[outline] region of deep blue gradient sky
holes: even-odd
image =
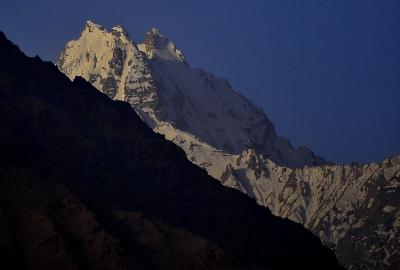
[[[264,109],[275,125],[279,134],[288,137],[295,145],[304,144],[320,155],[337,163],[376,161],[400,152],[400,0],[375,1],[369,0],[323,0],[230,1],[224,0],[194,1],[158,0],[90,1],[20,0],[16,1],[2,0],[0,4],[0,28],[29,55],[39,54],[42,58],[55,61],[67,41],[78,36],[86,20],[90,19],[107,27],[117,24],[122,25],[136,42],[141,41],[144,33],[152,27],[158,28],[181,48],[193,67],[201,67],[221,77],[227,78],[236,89],[247,96]]]

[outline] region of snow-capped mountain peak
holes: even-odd
[[[87,20],[85,24],[84,31],[86,31],[86,30],[90,32],[92,32],[98,30],[102,31],[106,31],[106,29],[102,26],[90,20]]]
[[[155,36],[157,36],[161,38],[164,38],[163,34],[156,28],[152,28],[149,32]]]
[[[364,268],[381,269],[382,264],[393,264],[398,261],[400,250],[395,242],[400,231],[400,212],[398,202],[400,186],[400,158],[392,159],[379,164],[338,166],[330,164],[303,145],[295,149],[288,139],[277,136],[273,125],[264,112],[241,94],[235,91],[227,81],[201,69],[193,69],[186,62],[182,52],[156,28],[148,32],[142,44],[136,45],[121,27],[109,30],[89,21],[79,39],[68,42],[58,64],[60,70],[73,80],[77,76],[82,76],[110,98],[127,101],[148,125],[182,148],[190,161],[207,170],[209,174],[226,186],[238,189],[252,197],[260,204],[271,209],[272,213],[301,223],[311,230],[332,248],[337,250],[340,260],[347,266],[360,265]],[[376,223],[375,215],[385,222]],[[354,249],[349,243],[355,234],[356,239],[352,240]],[[379,258],[385,258],[383,263]]]
[[[122,26],[118,25],[117,25],[115,27],[114,25],[111,29],[111,32],[117,35],[123,35],[129,38],[129,36],[127,32]]]
[[[185,57],[182,51],[178,49],[176,45],[162,34],[158,29],[153,28],[146,33],[144,40],[142,45],[139,45],[139,48],[146,54],[148,58],[152,59],[155,58],[159,58],[163,60],[176,61],[186,63]]]
[[[268,158],[282,165],[293,167],[322,164],[326,162],[311,152],[293,148],[287,139],[277,136],[272,123],[261,109],[232,88],[228,82],[200,69],[193,69],[188,65],[182,52],[176,45],[155,28],[146,33],[143,44],[136,45],[121,27],[117,26],[109,31],[98,24],[88,21],[84,30],[78,40],[69,42],[61,56],[58,65],[60,69],[72,79],[76,76],[82,76],[111,98],[128,101],[145,121],[153,128],[166,122],[174,128],[193,134],[201,140],[215,148],[231,154],[238,154],[247,149],[255,149]]]

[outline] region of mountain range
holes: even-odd
[[[306,147],[294,148],[288,140],[277,135],[273,125],[264,112],[241,94],[233,90],[227,81],[201,69],[193,69],[180,49],[156,29],[151,29],[146,35],[142,43],[135,43],[121,26],[115,26],[109,30],[93,22],[88,21],[78,39],[68,42],[58,61],[58,68],[72,80],[77,76],[82,77],[110,98],[128,102],[146,124],[155,131],[182,148],[191,162],[205,169],[208,174],[226,186],[237,189],[251,197],[260,205],[269,208],[273,214],[302,224],[320,238],[324,244],[334,250],[340,262],[350,269],[387,269],[400,267],[400,191],[400,157],[394,157],[378,163],[364,164],[335,165],[312,152]]]
[[[300,167],[306,165],[324,164],[326,162],[315,155],[305,147],[293,148],[288,140],[277,136],[272,124],[263,111],[243,96],[233,90],[228,82],[200,69],[193,69],[188,65],[182,52],[156,29],[147,32],[143,44],[137,44],[130,39],[126,31],[120,26],[115,26],[110,31],[88,20],[79,39],[67,43],[58,63],[61,71],[71,78],[80,76],[86,79],[110,98],[129,102],[147,124],[165,134],[169,133],[169,127],[164,127],[165,131],[160,130],[164,124],[178,130],[193,134],[206,144],[230,154],[238,154],[250,148],[255,149],[277,163],[293,167]]]
[[[71,82],[52,62],[44,62],[38,57],[27,57],[0,32],[0,187],[0,262],[3,269],[293,269],[342,269],[332,251],[322,245],[319,239],[301,225],[273,215],[267,208],[259,206],[249,197],[236,190],[223,187],[201,168],[188,161],[183,150],[147,126],[128,103],[111,99],[79,76]]]

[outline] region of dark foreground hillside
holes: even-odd
[[[266,209],[258,206],[251,199],[235,190],[224,188],[204,171],[188,161],[182,150],[148,128],[127,103],[113,101],[79,77],[72,83],[51,63],[44,62],[37,57],[28,58],[0,32],[0,263],[8,269],[284,269],[292,267],[299,269],[339,269],[336,259],[330,250],[322,246],[318,239],[300,225],[271,215]]]

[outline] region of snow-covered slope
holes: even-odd
[[[382,162],[362,165],[348,165],[344,166],[330,165],[292,169],[278,166],[252,150],[248,150],[237,156],[227,166],[220,179],[224,185],[239,189],[250,196],[255,198],[258,203],[269,208],[273,214],[299,222],[319,236],[324,243],[334,249],[341,262],[352,269],[384,269],[390,265],[400,264],[400,156]]]
[[[400,264],[400,157],[395,157],[382,162],[360,165],[355,164],[342,166],[336,165],[328,165],[293,169],[279,166],[254,150],[245,150],[239,155],[230,155],[214,148],[201,141],[193,135],[173,129],[170,125],[160,126],[157,131],[166,134],[166,138],[172,141],[186,151],[189,160],[207,170],[211,176],[221,181],[223,185],[237,189],[254,198],[258,204],[268,207],[274,214],[300,223],[320,237],[323,242],[334,250],[342,263],[351,269],[384,269]]]
[[[274,214],[300,223],[320,237],[323,242],[334,250],[342,263],[351,269],[385,269],[400,263],[400,156],[385,160],[383,162],[360,165],[355,164],[342,166],[336,165],[328,165],[293,169],[279,166],[254,150],[245,150],[239,155],[230,155],[216,149],[204,143],[193,135],[175,130],[168,125],[160,127],[162,133],[167,134],[166,138],[176,143],[187,153],[188,159],[207,170],[211,176],[221,181],[223,185],[237,189],[254,198],[258,204],[268,207]]]
[[[72,79],[76,76],[82,76],[111,98],[128,101],[145,121],[153,128],[166,121],[175,128],[195,135],[207,144],[230,154],[238,154],[247,149],[255,149],[277,163],[291,167],[301,167],[307,165],[317,165],[326,163],[323,159],[314,155],[310,150],[303,146],[297,149],[293,148],[288,140],[276,135],[273,125],[263,111],[242,95],[232,89],[228,82],[200,69],[193,69],[188,65],[182,52],[170,41],[157,30],[153,29],[147,33],[143,44],[136,45],[121,27],[117,26],[108,31],[103,27],[92,22],[88,21],[79,39],[68,42],[58,64],[60,69]]]
[[[338,166],[326,164],[318,167],[292,168],[327,163],[303,146],[295,150],[286,139],[277,136],[271,123],[262,111],[230,87],[228,82],[202,70],[190,68],[182,52],[156,29],[149,30],[142,44],[136,45],[121,27],[114,27],[109,31],[94,23],[88,22],[78,40],[68,42],[58,64],[61,71],[72,79],[76,76],[82,76],[111,98],[128,101],[147,124],[183,149],[191,161],[207,170],[209,174],[226,186],[238,189],[252,197],[261,205],[269,207],[274,214],[291,219],[303,224],[321,238],[324,243],[334,249],[342,263],[353,269],[377,269],[400,263],[399,233],[400,227],[399,207],[400,203],[400,157],[375,164]]]

